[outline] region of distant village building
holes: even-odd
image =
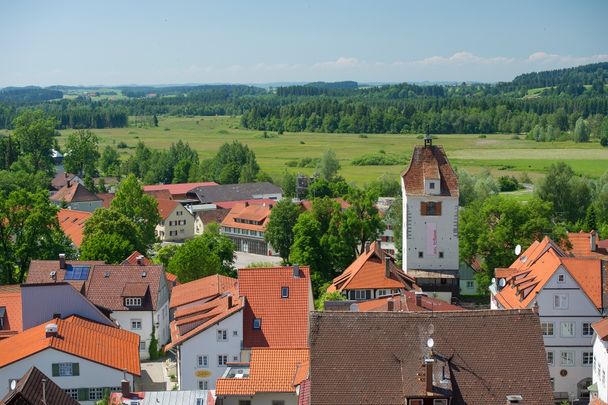
[[[66,209],[60,209],[57,214],[60,227],[66,236],[71,240],[74,247],[79,248],[83,240],[84,226],[92,214],[91,212],[82,211]]]
[[[94,210],[103,206],[103,201],[94,193],[88,190],[85,186],[78,182],[72,182],[68,180],[66,184],[49,198],[53,203],[61,207],[65,205],[69,209],[81,211],[93,212]]]
[[[158,238],[161,242],[184,242],[182,241],[194,238],[194,216],[178,201],[174,200],[158,199],[158,210],[161,217],[161,222],[156,226],[155,233]]]
[[[213,182],[196,182],[192,183],[166,184],[148,185],[144,185],[143,188],[144,192],[151,193],[161,191],[166,192],[170,195],[172,199],[179,200],[185,200],[188,192],[198,187],[217,186],[217,183]]]
[[[232,208],[228,205],[222,203],[237,202],[242,202],[250,200],[280,200],[282,197],[282,191],[280,187],[268,182],[258,182],[256,183],[245,183],[198,187],[191,190],[186,195],[189,200],[196,201],[201,204],[213,204],[225,208]]]
[[[244,202],[236,204],[230,211],[223,220],[221,224],[220,232],[228,237],[234,242],[237,251],[271,256],[276,254],[271,245],[265,240],[265,232],[269,221],[271,210],[274,204]]]
[[[426,137],[424,146],[415,146],[409,166],[401,175],[403,207],[403,240],[402,265],[405,273],[414,277],[423,290],[447,301],[451,300],[452,296],[459,293],[458,270],[459,266],[458,219],[458,204],[459,194],[457,177],[450,164],[442,147],[432,145],[432,138]]]

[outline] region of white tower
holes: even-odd
[[[402,253],[403,271],[413,273],[420,271],[445,273],[445,271],[452,272],[456,278],[459,266],[458,233],[458,200],[459,194],[457,176],[450,165],[442,146],[432,146],[432,138],[427,135],[424,146],[415,146],[409,167],[401,174],[403,206],[403,238]]]

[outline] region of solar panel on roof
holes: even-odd
[[[64,280],[87,280],[88,278],[90,266],[72,266],[70,267],[69,267],[65,274]]]

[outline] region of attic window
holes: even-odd
[[[260,329],[261,327],[261,318],[255,318],[253,321],[253,329]]]
[[[125,306],[130,307],[134,307],[141,306],[142,304],[142,299],[139,297],[127,297],[129,298],[125,298]]]
[[[281,290],[281,298],[288,298],[289,296],[289,287],[282,287]]]
[[[435,187],[435,183],[434,182],[430,182],[429,184],[429,188],[432,189],[436,188]]]
[[[563,274],[559,274],[558,277],[558,283],[565,283],[565,275]]]

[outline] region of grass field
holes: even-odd
[[[159,127],[106,129],[93,130],[101,139],[101,147],[107,144],[115,146],[120,141],[126,142],[129,148],[120,150],[123,155],[130,154],[139,140],[152,148],[165,149],[180,138],[198,151],[201,158],[212,157],[223,143],[238,140],[252,148],[262,169],[273,176],[283,173],[285,169],[311,174],[313,168],[287,168],[286,162],[305,157],[320,157],[327,148],[333,149],[341,162],[341,174],[348,180],[361,185],[384,175],[398,176],[404,165],[386,166],[352,166],[352,159],[366,154],[377,153],[382,150],[391,155],[403,156],[408,160],[414,146],[423,142],[414,135],[386,134],[369,134],[364,137],[356,134],[288,133],[270,138],[263,138],[261,131],[239,129],[239,119],[235,117],[161,117]],[[494,175],[517,175],[525,171],[534,179],[542,175],[553,162],[566,161],[579,173],[596,178],[608,169],[608,148],[602,148],[597,142],[581,144],[570,142],[539,143],[522,139],[514,139],[509,135],[489,135],[485,138],[480,138],[476,135],[439,135],[434,144],[443,145],[453,165],[475,172],[487,169]],[[71,130],[62,132],[61,142]]]

